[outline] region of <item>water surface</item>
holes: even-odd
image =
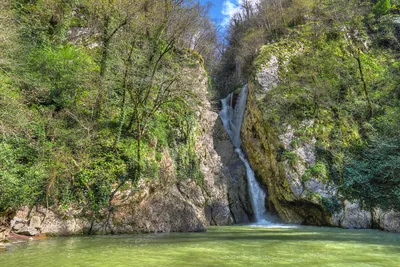
[[[120,266],[172,266],[176,267],[185,266],[295,266],[400,266],[400,234],[387,233],[375,230],[347,230],[332,228],[302,227],[269,227],[236,226],[232,227],[214,227],[203,233],[180,233],[112,236],[66,237],[53,238],[14,245],[10,250],[0,255],[0,266],[10,267],[19,266],[111,266],[115,267]]]

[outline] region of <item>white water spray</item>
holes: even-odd
[[[265,193],[255,178],[254,172],[252,169],[241,148],[242,141],[240,136],[241,128],[246,107],[248,91],[248,87],[247,85],[242,88],[239,95],[235,101],[233,93],[221,101],[222,103],[222,108],[220,115],[224,126],[232,142],[236,149],[235,150],[244,164],[245,164],[251,202],[251,203],[255,218],[257,224],[272,224],[267,218],[265,203],[266,194]]]

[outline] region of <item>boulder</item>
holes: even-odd
[[[22,228],[26,226],[27,225],[21,222],[18,222],[14,224],[12,228],[13,231],[16,232],[20,231]]]
[[[13,231],[16,232],[17,232],[23,228],[24,226],[28,225],[28,221],[20,218],[18,217],[14,217],[14,218],[11,222],[11,226]]]
[[[32,216],[32,217],[29,222],[29,226],[36,229],[40,229],[41,227],[41,221],[40,217],[36,216]]]
[[[15,232],[16,233],[20,235],[31,236],[36,236],[40,234],[40,232],[36,229],[32,227],[28,226],[26,226],[22,227],[19,231]]]
[[[132,220],[128,223],[132,224],[134,229],[141,232],[196,232],[205,230],[206,222],[203,207],[204,203],[201,203],[201,206],[197,206],[189,202],[185,196],[179,190],[177,185],[172,185],[171,187],[156,191],[150,196],[145,198],[134,210]]]
[[[379,208],[377,208],[372,211],[373,216],[373,221],[375,226],[386,231],[393,232],[400,232],[400,212],[396,212],[392,210],[388,211],[384,211]]]
[[[210,221],[210,225],[228,225],[232,224],[231,216],[229,207],[220,203],[217,202],[207,206],[206,209],[206,218]]]
[[[363,228],[371,228],[372,224],[372,214],[370,211],[362,210],[358,202],[351,202],[346,200],[345,202],[344,200],[344,207],[343,216],[341,220],[341,224],[340,226],[344,228],[354,228],[358,229]]]
[[[67,210],[60,210],[54,207],[48,209],[38,206],[32,210],[28,207],[24,207],[19,210],[13,222],[13,231],[18,234],[30,236],[35,236],[40,234],[59,235],[63,235],[82,234],[85,227],[89,224],[88,220],[82,220],[75,218],[80,212],[71,208]],[[28,218],[28,220],[20,219],[22,218]]]

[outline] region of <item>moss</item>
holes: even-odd
[[[308,181],[313,178],[314,178],[320,181],[326,182],[328,179],[328,172],[325,164],[321,162],[317,162],[316,164],[307,169],[305,173],[302,178],[303,182]]]

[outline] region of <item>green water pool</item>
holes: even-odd
[[[373,230],[347,230],[332,228],[304,227],[277,227],[271,228],[248,226],[234,226],[232,227],[213,227],[202,233],[183,233],[107,236],[69,237],[61,237],[13,245],[6,253],[0,253],[0,266],[4,267],[21,266],[60,266],[144,266],[148,267],[157,266],[230,266],[359,266],[400,266],[400,234],[396,234]]]

